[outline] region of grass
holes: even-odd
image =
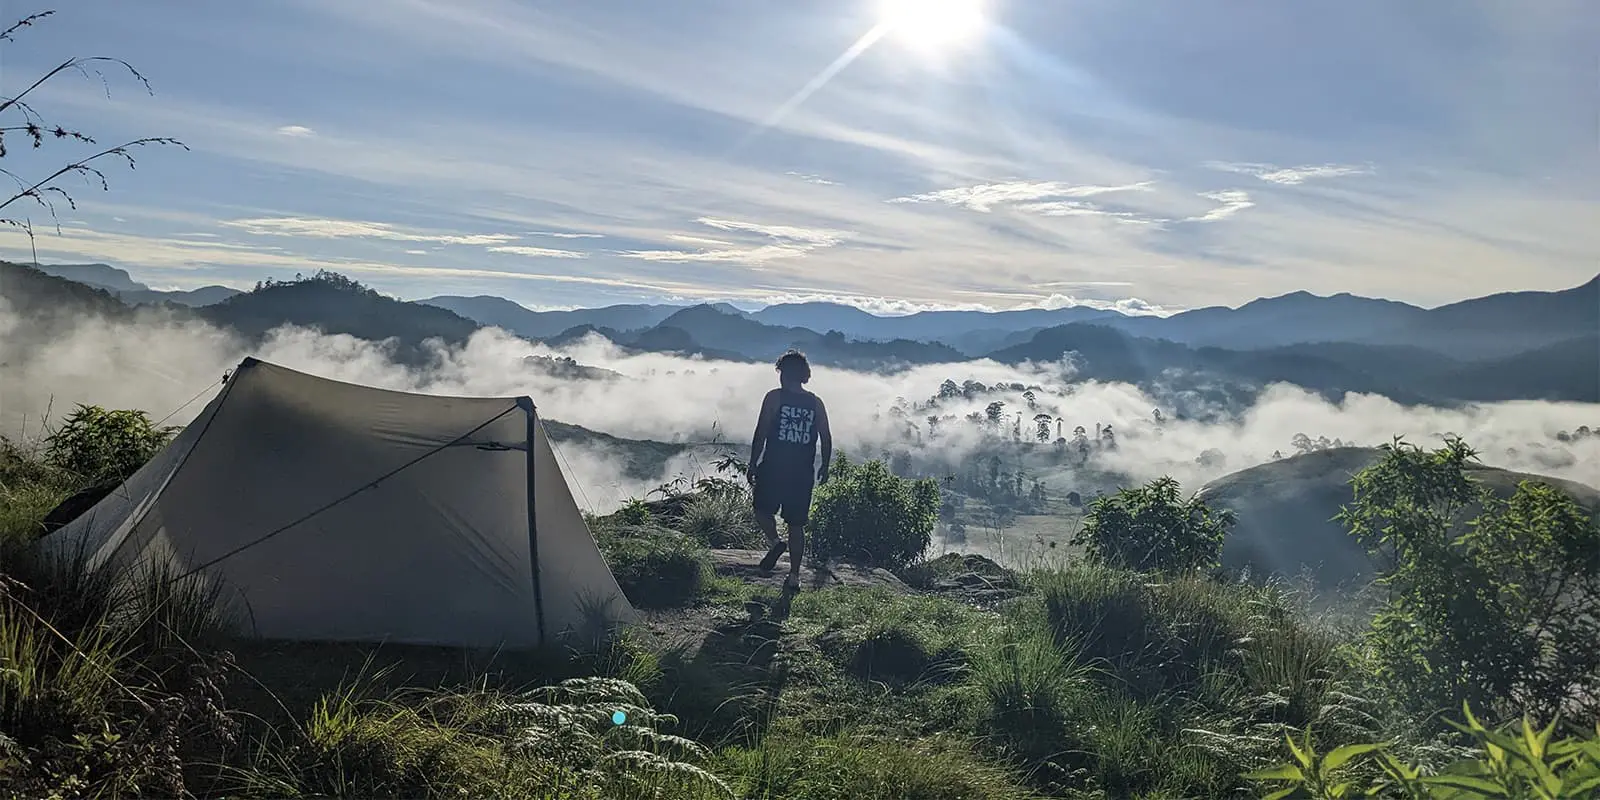
[[[908,798],[912,800],[1010,800],[1014,798],[1217,798],[1251,796],[1246,774],[1283,761],[1283,735],[1309,727],[1325,742],[1389,741],[1415,763],[1447,763],[1456,753],[1388,709],[1357,636],[1309,614],[1309,601],[1280,583],[1225,582],[1198,575],[1162,579],[1052,557],[1015,571],[973,556],[952,555],[916,563],[899,573],[913,592],[850,586],[805,591],[792,598],[713,572],[707,548],[745,545],[754,531],[740,502],[712,497],[690,499],[668,526],[636,508],[592,524],[610,566],[635,605],[699,625],[700,637],[672,646],[633,631],[602,641],[479,662],[473,654],[388,647],[230,641],[215,585],[170,581],[167,572],[90,569],[82,557],[44,563],[28,551],[43,516],[74,487],[14,448],[0,453],[0,758],[0,792],[18,796],[376,797],[641,798]],[[1008,599],[978,605],[946,591],[953,585],[1004,589]]]

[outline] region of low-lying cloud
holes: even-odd
[[[627,355],[595,336],[558,352],[532,345],[498,330],[481,330],[459,349],[440,349],[436,366],[423,372],[396,365],[378,343],[290,327],[278,329],[258,348],[248,349],[236,336],[207,324],[147,313],[131,321],[79,320],[68,334],[43,340],[15,334],[21,324],[0,299],[0,434],[35,438],[47,409],[58,420],[77,403],[142,409],[170,424],[185,424],[212,397],[221,376],[247,355],[337,380],[439,395],[532,396],[544,417],[627,438],[706,443],[716,437],[744,453],[762,394],[775,383],[771,365],[708,361],[657,354]],[[1075,383],[1069,362],[1013,366],[975,361],[918,367],[886,376],[817,366],[811,385],[828,404],[838,447],[865,457],[909,448],[928,470],[957,469],[987,435],[963,418],[997,400],[1006,403],[1007,433],[1019,411],[1023,437],[1033,436],[1035,414],[1049,414],[1069,439],[1074,427],[1114,426],[1119,447],[1096,455],[1099,465],[1140,481],[1170,474],[1191,490],[1220,475],[1271,459],[1275,451],[1292,455],[1295,434],[1374,446],[1403,434],[1409,441],[1437,444],[1447,432],[1463,436],[1489,464],[1600,485],[1600,436],[1562,442],[1555,435],[1584,426],[1600,429],[1600,407],[1591,404],[1520,401],[1450,409],[1402,406],[1378,395],[1351,395],[1334,404],[1293,386],[1272,387],[1251,407],[1219,423],[1174,419],[1170,407],[1158,426],[1152,412],[1163,404],[1153,395],[1127,384]],[[684,455],[655,477],[627,477],[620,455],[599,447],[562,446],[574,493],[601,512],[690,470],[710,471],[708,451]],[[613,380],[561,379],[522,363],[528,355],[565,355],[624,376]],[[1020,389],[949,399],[933,410],[912,407],[937,394],[943,381],[1034,386],[1036,408],[1028,408]],[[929,435],[928,415],[955,416],[935,424],[937,435]],[[892,412],[898,400],[908,413]]]

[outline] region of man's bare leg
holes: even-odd
[[[790,574],[785,584],[791,588],[798,589],[804,543],[805,524],[787,523],[788,547],[790,562]]]
[[[778,558],[784,550],[784,541],[779,538],[776,519],[774,515],[757,512],[754,517],[766,540],[768,547],[768,551],[759,564],[761,571],[770,571],[776,564]]]

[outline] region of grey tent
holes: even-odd
[[[110,495],[69,524],[39,541],[49,554],[88,557],[93,565],[128,566],[162,561],[178,575],[196,575],[217,582],[245,635],[268,639],[383,642],[470,647],[526,647],[552,640],[565,631],[628,621],[635,617],[584,522],[530,398],[465,398],[406,393],[329,380],[247,357],[220,391],[174,441]]]

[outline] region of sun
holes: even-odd
[[[980,31],[985,19],[984,0],[880,0],[880,24],[887,34],[895,37],[916,48],[934,50],[951,46],[976,35]]]

